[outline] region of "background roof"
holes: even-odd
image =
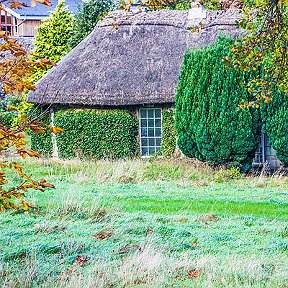
[[[22,7],[22,9],[10,9],[21,16],[43,16],[43,18],[49,16],[50,12],[53,11],[58,3],[58,0],[51,0],[53,6],[48,6],[37,3],[38,4],[34,7],[30,7],[31,1],[29,0],[21,0],[29,7]],[[74,14],[77,12],[77,7],[83,3],[83,1],[81,0],[66,0],[65,3],[68,7],[68,10]]]

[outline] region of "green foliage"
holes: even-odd
[[[243,72],[227,69],[222,60],[224,56],[228,56],[232,42],[231,39],[220,38],[215,44],[207,48],[194,51],[188,51],[185,56],[177,90],[176,101],[176,124],[177,134],[179,138],[178,143],[180,150],[189,157],[195,157],[202,161],[206,161],[214,165],[224,164],[237,165],[241,165],[242,169],[246,171],[250,168],[255,152],[260,140],[260,130],[259,111],[238,108],[241,100],[249,100],[249,96],[245,84],[246,78]]]
[[[229,58],[235,68],[245,71],[258,71],[261,69],[262,73],[254,76],[249,82],[249,92],[254,95],[252,100],[245,105],[254,105],[258,107],[261,100],[268,103],[272,98],[275,87],[288,94],[287,48],[288,34],[288,2],[285,0],[263,0],[261,1],[250,1],[252,8],[243,10],[244,16],[239,26],[247,31],[236,42],[232,49],[233,55]]]
[[[243,175],[240,170],[239,167],[232,167],[227,169],[223,168],[222,168],[218,170],[214,173],[214,177],[213,177],[215,181],[220,183],[232,179],[240,179]]]
[[[50,17],[43,21],[42,25],[37,29],[37,35],[34,42],[35,48],[32,53],[43,56],[47,59],[53,62],[57,63],[64,56],[69,52],[70,48],[68,41],[70,39],[72,30],[73,22],[73,17],[71,13],[67,11],[67,8],[64,1],[61,1],[56,7],[56,9],[51,13]],[[35,84],[48,70],[48,68],[44,69],[37,69],[31,77],[31,78]]]
[[[77,156],[82,158],[106,158],[110,159],[131,157],[136,155],[137,151],[137,141],[138,129],[136,120],[128,111],[116,110],[103,111],[91,110],[67,110],[65,111],[59,111],[55,113],[55,125],[64,129],[63,133],[57,135],[57,142],[59,157],[64,158],[72,158]]]
[[[69,42],[72,49],[79,44],[94,28],[99,20],[109,11],[115,6],[113,0],[89,0],[88,2],[84,2],[82,6],[80,6],[78,11],[76,15],[71,38]]]
[[[5,111],[2,107],[0,102],[0,123],[7,127],[12,127],[13,121],[18,115],[18,113],[14,111]]]
[[[166,157],[172,157],[176,147],[176,141],[175,120],[175,114],[174,110],[170,109],[171,110],[163,110],[162,113],[162,140],[161,151],[163,156]]]
[[[53,148],[52,141],[52,134],[49,129],[45,129],[45,133],[41,133],[35,134],[36,133],[31,133],[31,148],[39,153],[40,153],[41,156],[46,157],[51,157],[52,155]],[[33,110],[33,117],[39,117],[39,121],[43,122],[50,126],[51,123],[51,115],[47,110],[44,114],[42,113],[46,110],[39,108],[31,108],[30,112],[31,114]]]
[[[288,120],[288,107],[287,94],[279,92],[274,94],[271,103],[264,103],[261,105],[261,109],[264,126],[264,130],[267,135],[272,146],[277,152],[277,156],[282,163],[287,166],[288,164],[288,124],[287,126]]]

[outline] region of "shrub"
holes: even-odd
[[[7,127],[11,127],[13,124],[14,119],[18,116],[18,113],[14,111],[4,111],[4,110],[1,106],[1,102],[0,105],[0,123]]]
[[[79,6],[79,9],[75,16],[75,21],[73,27],[72,35],[69,41],[71,48],[73,48],[79,44],[94,28],[98,22],[104,14],[111,10],[115,5],[112,0],[89,0],[88,2],[84,1],[83,5]]]
[[[104,110],[67,110],[65,111],[59,111],[55,113],[55,126],[60,127],[65,131],[62,133],[57,135],[57,142],[59,157],[64,158],[72,158],[77,156],[81,158],[106,158],[111,159],[131,157],[137,155],[137,141],[138,129],[136,119],[128,111],[116,110],[102,111]]]
[[[233,179],[239,179],[243,176],[238,167],[231,167],[227,169],[223,168],[222,168],[218,170],[214,173],[214,177],[213,177],[216,182],[222,182]]]
[[[71,13],[67,11],[67,6],[65,6],[65,1],[60,1],[56,8],[47,19],[45,19],[41,25],[37,30],[37,35],[34,42],[35,47],[33,51],[34,54],[40,55],[51,61],[56,62],[60,61],[62,57],[68,53],[70,49],[68,42],[71,36],[73,21],[73,17]],[[49,68],[43,69],[38,69],[34,72],[32,74],[31,78],[34,84],[51,68],[49,65]]]
[[[241,100],[248,101],[249,97],[245,84],[247,75],[240,71],[228,69],[223,62],[223,58],[230,54],[230,46],[233,40],[225,38],[220,38],[215,44],[207,48],[194,51],[188,51],[185,56],[177,90],[176,101],[176,124],[179,148],[189,157],[195,157],[202,161],[206,161],[214,165],[230,164],[241,166],[245,171],[250,169],[255,152],[260,141],[261,124],[259,118],[259,111],[255,110],[241,109],[239,107]]]
[[[168,109],[170,110],[164,110],[162,113],[162,140],[161,151],[163,156],[166,157],[172,157],[176,147],[176,141],[175,120],[175,114],[174,110]]]
[[[287,126],[288,120],[288,107],[287,94],[278,92],[275,92],[273,96],[272,101],[268,103],[263,103],[261,106],[262,117],[264,125],[264,131],[267,135],[272,146],[276,151],[278,159],[285,165],[288,166],[288,124]]]

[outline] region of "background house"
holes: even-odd
[[[101,22],[97,25],[93,32],[76,47],[38,82],[35,91],[31,91],[28,95],[28,102],[44,105],[50,105],[56,110],[74,107],[79,108],[123,109],[128,110],[137,115],[139,119],[140,156],[151,156],[160,149],[162,137],[162,111],[174,107],[176,89],[183,56],[187,48],[201,48],[214,42],[219,34],[227,34],[235,37],[241,34],[235,23],[239,16],[238,11],[233,10],[225,11],[197,11],[181,11],[161,10],[145,13],[139,13],[135,14],[122,11],[115,11],[111,13]],[[264,155],[259,161],[266,159]],[[205,23],[205,29],[201,28]]]
[[[36,28],[41,24],[41,21],[48,17],[50,13],[54,10],[59,0],[52,0],[52,6],[48,6],[42,5],[38,3],[35,7],[30,7],[30,0],[25,0],[21,2],[23,2],[28,6],[24,7],[24,6],[20,9],[12,9],[4,5],[4,10],[0,10],[1,16],[1,20],[0,27],[1,31],[6,31],[10,36],[25,37],[34,37],[36,32]],[[68,10],[74,14],[77,12],[77,6],[82,4],[82,0],[66,0],[65,2],[68,7]]]

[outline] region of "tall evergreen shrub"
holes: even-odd
[[[62,0],[56,7],[49,17],[38,27],[36,36],[34,44],[35,46],[33,53],[43,56],[47,59],[56,63],[64,56],[69,52],[70,48],[68,41],[71,37],[73,22],[73,17],[71,13],[67,11],[67,6],[65,5],[65,1]],[[33,83],[37,82],[51,67],[44,69],[39,69],[32,75]]]
[[[72,49],[79,44],[94,28],[98,22],[108,11],[112,10],[115,5],[113,0],[90,0],[85,2],[79,7],[78,11],[75,16],[75,21],[73,27],[72,36],[69,42]]]
[[[276,150],[277,156],[282,163],[286,166],[288,166],[288,107],[287,94],[276,91],[274,94],[271,102],[267,103],[263,103],[261,106],[262,117],[264,126],[264,132],[268,137],[272,147]]]
[[[215,44],[207,48],[194,51],[187,51],[184,60],[177,90],[176,101],[176,127],[178,135],[178,144],[183,153],[190,157],[195,157],[203,161],[207,161],[213,165],[226,164],[241,166],[243,170],[248,170],[251,166],[252,160],[260,140],[260,132],[261,124],[259,118],[259,111],[255,110],[241,109],[238,107],[242,100],[249,100],[249,95],[244,84],[245,80],[245,75],[241,72],[228,69],[223,62],[223,58],[230,53],[230,46],[233,40],[225,38],[220,38]]]

